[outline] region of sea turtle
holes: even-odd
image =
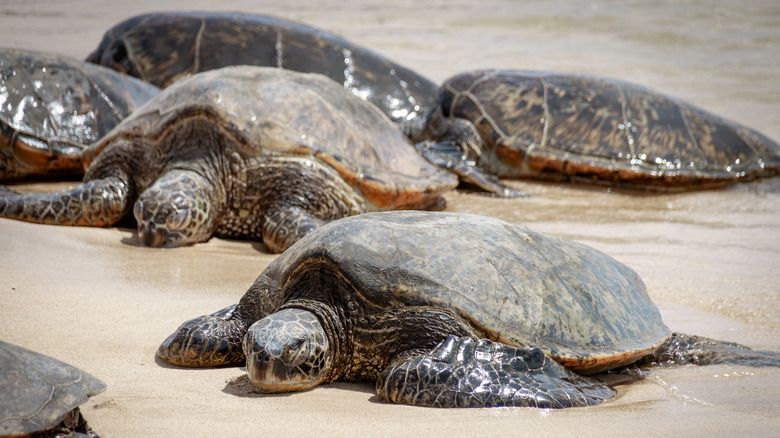
[[[130,113],[160,91],[157,87],[107,68],[57,55],[14,49],[0,49],[0,180],[20,179],[29,176],[46,176],[81,175],[84,170],[79,156],[83,149],[104,135]]]
[[[236,305],[186,322],[159,346],[157,356],[174,365],[199,367],[241,363],[245,360],[250,382],[262,392],[300,391],[334,380],[375,380],[381,398],[398,403],[447,407],[519,406],[566,407],[595,404],[614,395],[613,390],[597,379],[583,375],[627,365],[656,351],[671,336],[639,277],[632,269],[589,247],[488,217],[440,212],[399,211],[368,214],[337,220],[308,234],[270,264]],[[736,352],[748,362],[780,365],[780,354],[753,351],[715,341],[719,354]],[[680,335],[667,344],[666,349],[691,340]],[[701,361],[725,361],[735,356],[709,356]],[[694,339],[689,352],[710,341]]]
[[[213,233],[226,237],[262,238],[271,251],[280,252],[308,231],[329,220],[373,210],[427,207],[439,201],[439,195],[457,185],[455,176],[425,161],[401,132],[379,109],[357,98],[323,75],[263,67],[235,66],[194,75],[171,86],[144,105],[83,154],[88,167],[83,183],[72,189],[49,194],[0,196],[0,216],[40,223],[88,226],[104,226],[116,223],[132,210],[137,221],[140,240],[147,246],[175,246],[206,241]]]
[[[444,166],[467,162],[494,176],[594,182],[639,188],[672,190],[712,187],[777,174],[780,170],[780,145],[750,128],[728,121],[689,104],[673,99],[639,86],[617,80],[580,75],[525,71],[488,70],[459,74],[447,80],[440,88],[438,106],[429,114],[421,150],[428,158]]]
[[[53,358],[0,340],[0,436],[56,436],[79,437],[96,436],[80,413],[79,406],[87,401],[89,397],[102,392],[106,386],[102,381],[79,369]]]
[[[149,13],[133,17],[119,23],[107,31],[97,49],[88,56],[88,60],[143,79],[160,87],[167,87],[176,80],[186,75],[232,65],[252,65],[283,68],[298,71],[324,74],[339,83],[359,97],[377,106],[408,134],[420,131],[428,110],[434,105],[438,88],[437,84],[375,52],[330,33],[307,25],[271,16],[233,13],[195,12]]]

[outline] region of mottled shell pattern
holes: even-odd
[[[567,179],[611,183],[626,186],[664,189],[716,186],[777,174],[780,170],[780,145],[756,131],[712,114],[694,106],[636,85],[616,80],[581,75],[526,71],[489,70],[460,74],[446,81],[440,89],[440,109],[433,119],[461,118],[471,121],[486,145],[478,158],[478,165],[489,173],[504,177],[526,177],[559,180]]]

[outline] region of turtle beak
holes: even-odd
[[[270,393],[288,392],[298,390],[297,385],[291,384],[291,376],[288,376],[290,370],[286,366],[278,361],[273,361],[266,355],[253,355],[247,358],[247,374],[252,384],[263,392]]]
[[[139,223],[139,237],[144,246],[157,247],[170,246],[170,241],[169,237],[172,236],[166,228],[157,226],[154,222],[150,222],[146,223]]]
[[[326,381],[330,377],[331,359],[327,336],[316,316],[307,310],[292,308],[281,310],[254,323],[246,332],[243,343],[248,377],[253,386],[262,393],[275,393],[307,390]]]
[[[269,393],[274,393],[298,391],[308,389],[312,386],[307,375],[301,372],[299,368],[303,360],[299,355],[291,361],[288,352],[284,347],[280,351],[270,352],[266,349],[257,347],[247,354],[246,361],[247,374],[253,385],[262,392]]]

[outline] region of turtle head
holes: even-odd
[[[132,47],[134,40],[132,31],[138,27],[142,21],[149,19],[148,15],[141,15],[126,20],[118,24],[104,34],[103,38],[96,49],[85,59],[89,62],[112,68],[114,70],[139,78],[145,77],[136,65],[135,56],[131,56],[134,51]]]
[[[271,393],[306,390],[326,381],[332,368],[332,363],[328,337],[320,322],[312,312],[301,309],[290,308],[281,310],[258,321],[250,327],[244,339],[244,352],[246,356],[247,373],[252,384],[262,392]]]
[[[209,181],[194,171],[182,170],[167,171],[151,186],[141,194],[134,207],[134,215],[138,225],[139,238],[144,245],[155,247],[173,247],[203,242],[209,239],[217,227],[218,205],[216,193],[217,191]]]

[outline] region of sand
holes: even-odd
[[[216,239],[191,247],[161,250],[139,247],[133,228],[86,229],[36,225],[0,219],[0,339],[34,349],[81,367],[106,382],[109,388],[82,407],[91,426],[104,437],[165,436],[281,436],[463,436],[467,435],[586,436],[774,436],[780,428],[780,370],[722,366],[654,370],[646,379],[617,385],[618,396],[596,407],[553,411],[523,408],[448,410],[382,404],[370,384],[335,383],[301,393],[271,396],[252,393],[242,368],[178,369],[155,360],[157,345],[183,321],[234,304],[273,257],[260,243]],[[521,68],[594,73],[633,81],[682,98],[780,139],[780,6],[774,1],[752,1],[731,6],[729,2],[602,2],[434,1],[291,1],[281,6],[278,2],[133,1],[108,7],[98,0],[58,2],[0,0],[0,45],[86,57],[110,25],[132,14],[156,10],[236,10],[277,15],[321,26],[368,46],[439,82],[460,71],[483,67]],[[448,211],[485,214],[592,245],[639,271],[667,324],[674,330],[736,341],[758,348],[780,350],[780,177],[719,190],[676,194],[627,192],[596,187],[515,181],[510,184],[529,193],[529,200],[504,200],[458,191],[447,195]],[[18,185],[21,191],[50,190],[50,183]]]

